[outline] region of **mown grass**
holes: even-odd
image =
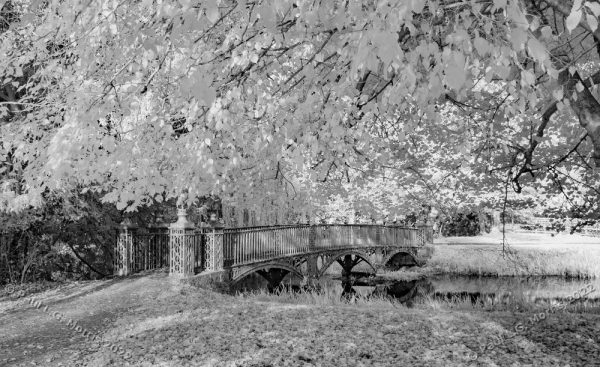
[[[600,246],[586,246],[565,248],[561,247],[544,247],[538,246],[510,248],[504,253],[499,245],[436,245],[433,256],[428,262],[425,269],[426,272],[484,276],[559,276],[567,278],[578,278],[583,279],[600,277]]]

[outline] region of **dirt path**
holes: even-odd
[[[61,365],[61,361],[71,360],[81,352],[83,346],[98,349],[102,348],[101,342],[90,342],[79,332],[69,327],[69,318],[93,335],[103,336],[121,317],[135,310],[141,303],[149,302],[177,289],[179,284],[168,279],[162,273],[148,276],[139,276],[118,280],[97,281],[71,284],[49,291],[11,301],[0,302],[0,348],[3,352],[0,358],[0,365]],[[39,301],[42,305],[37,309],[33,301]],[[63,365],[71,365],[65,361]]]

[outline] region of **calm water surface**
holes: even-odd
[[[568,297],[573,297],[577,291],[584,290],[587,294],[584,298],[586,304],[600,305],[600,279],[586,280],[578,280],[553,277],[474,277],[447,275],[408,281],[395,280],[378,276],[374,277],[363,273],[354,273],[351,277],[345,278],[334,276],[326,276],[319,280],[320,286],[334,292],[339,292],[340,297],[360,296],[365,297],[373,296],[393,298],[409,306],[420,299],[425,297],[435,300],[464,299],[474,303],[483,302],[490,304],[504,303],[509,304],[518,301],[530,303],[541,303],[566,302]],[[258,274],[248,277],[238,284],[236,291],[241,292],[267,288],[266,282]],[[284,279],[284,286],[293,290],[299,290],[301,286],[301,279],[291,279]],[[589,294],[590,288],[595,290]]]

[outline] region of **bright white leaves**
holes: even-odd
[[[465,67],[465,57],[462,53],[458,52],[452,52],[447,62],[445,73],[445,81],[448,87],[456,91],[460,91],[464,85],[467,79]]]
[[[582,0],[575,0],[571,11],[569,15],[566,20],[566,25],[567,29],[571,32],[578,26],[581,20],[583,12],[582,5]]]
[[[187,78],[182,79],[180,86],[180,91],[183,96],[189,96],[195,98],[201,105],[210,106],[214,101],[216,94],[214,90],[211,86],[212,81],[210,76],[197,70],[196,70]]]
[[[491,52],[493,48],[492,47],[485,39],[477,36],[473,42],[473,45],[477,51],[480,56],[483,57],[490,53]]]
[[[398,44],[397,39],[397,35],[392,33],[386,32],[381,32],[375,36],[371,39],[377,44],[377,54],[385,65],[389,65],[395,60],[401,60],[403,57],[403,52]]]
[[[536,81],[535,75],[532,71],[528,70],[523,70],[521,73],[522,80],[522,84],[527,85],[533,86],[535,83],[535,79]]]
[[[427,0],[411,0],[411,3],[412,11],[417,14],[422,12],[424,8],[426,1]]]
[[[204,1],[205,10],[205,14],[209,21],[213,23],[213,24],[217,22],[220,17],[220,15],[218,7],[218,0],[206,0],[208,1]]]
[[[266,28],[270,30],[275,31],[276,23],[276,17],[275,10],[272,4],[265,0],[261,2],[261,4],[258,8],[257,12],[259,16],[260,20]],[[277,3],[280,0],[276,0]]]
[[[530,55],[537,61],[541,64],[545,64],[544,63],[548,58],[548,56],[546,48],[541,42],[534,38],[530,38],[528,42],[528,50]]]
[[[513,48],[517,51],[523,49],[527,41],[528,35],[527,30],[520,27],[516,27],[511,30],[511,32],[510,37]]]
[[[596,2],[592,2],[588,1],[585,3],[585,7],[589,10],[586,13],[586,20],[590,28],[594,33],[598,27],[598,18],[600,15],[600,4]]]
[[[554,39],[553,38],[552,30],[550,26],[545,26],[541,28],[541,30],[542,38],[549,41],[550,40]]]
[[[507,0],[495,0],[493,1],[494,5],[492,9],[492,11],[499,9],[503,9],[506,8],[507,4]]]
[[[114,152],[109,158],[91,149],[85,160],[91,171],[105,172],[114,157],[125,163],[111,171],[111,181],[104,187],[124,191],[124,199],[167,190],[198,182],[198,191],[219,187],[227,177],[240,177],[256,184],[256,177],[267,177],[281,156],[299,170],[322,152],[332,152],[317,170],[321,180],[331,159],[344,155],[344,163],[360,160],[346,140],[369,156],[385,156],[387,141],[357,130],[377,119],[396,118],[394,109],[409,111],[411,116],[423,116],[427,124],[438,127],[444,124],[433,109],[446,91],[458,97],[480,97],[471,87],[484,71],[487,79],[502,78],[499,84],[515,97],[516,103],[507,103],[497,116],[507,116],[507,108],[522,109],[521,101],[539,97],[541,92],[530,89],[542,72],[551,73],[549,55],[545,43],[552,41],[552,28],[544,26],[538,39],[536,19],[525,18],[519,1],[493,0],[494,10],[482,12],[478,2],[461,2],[460,14],[440,6],[437,0],[379,1],[375,13],[363,1],[353,0],[341,11],[331,2],[298,1],[293,9],[289,1],[265,0],[256,3],[248,20],[248,9],[239,5],[230,13],[230,3],[211,0],[193,8],[197,1],[168,1],[158,17],[150,8],[143,15],[134,1],[120,7],[115,21],[123,41],[106,45],[104,37],[111,32],[108,25],[97,36],[101,46],[85,44],[76,54],[81,65],[73,76],[84,79],[91,75],[97,80],[115,80],[121,112],[133,110],[132,97],[124,90],[126,85],[148,85],[147,97],[155,91],[151,106],[130,117],[139,123],[126,125],[128,133],[115,147],[108,140],[101,145]],[[357,97],[356,82],[366,69],[371,71],[372,92],[387,84],[393,72],[393,79],[380,95],[362,109],[366,116],[359,125],[348,129],[347,118],[355,112],[356,104],[370,98],[370,90]],[[174,140],[169,122],[173,113],[200,127]],[[75,95],[103,95],[103,86],[95,86],[89,91],[79,88],[55,99],[85,109],[89,103],[76,103]],[[100,116],[116,108],[116,94],[109,87],[107,95],[92,108]],[[600,14],[600,5],[589,1],[578,8],[592,27],[591,16]],[[91,22],[62,25],[72,34],[83,34],[101,19]],[[333,23],[339,31],[309,64],[310,59],[321,46]],[[125,154],[125,140],[139,140],[139,152]],[[536,65],[516,74],[521,59],[528,55]],[[397,133],[398,142],[415,132],[407,122]],[[82,165],[75,170],[64,164],[64,170],[85,179],[87,172]],[[438,44],[428,37],[437,33],[449,44],[443,53]],[[291,28],[271,28],[277,19],[294,20]],[[444,25],[437,24],[430,18],[431,11],[444,17]],[[410,32],[400,45],[397,35],[405,26]],[[92,16],[97,13],[92,6],[79,17]],[[168,177],[169,182],[156,186],[159,176]],[[102,56],[102,69],[95,66],[97,54]],[[115,75],[132,58],[131,68]],[[324,127],[314,121],[328,121],[332,125]],[[175,26],[167,35],[166,27],[171,21]],[[161,123],[150,121],[145,116],[156,116]],[[68,138],[70,144],[79,144],[78,138]],[[148,172],[156,172],[152,179],[144,179]],[[106,176],[95,175],[98,181],[106,180]],[[214,99],[217,87],[221,97]],[[494,98],[502,92],[489,92]],[[158,94],[168,96],[166,103]],[[51,89],[60,90],[66,83]],[[287,78],[300,69],[296,77]],[[165,55],[167,60],[158,68]]]
[[[600,4],[596,2],[592,2],[588,1],[585,3],[585,7],[586,7],[592,12],[594,16],[599,17],[600,15]]]
[[[598,21],[597,16],[591,14],[587,14],[586,17],[587,22],[590,27],[591,30],[594,31],[598,28]]]

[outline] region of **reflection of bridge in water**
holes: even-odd
[[[452,291],[436,289],[435,285],[427,278],[402,281],[398,280],[389,281],[371,280],[367,278],[359,278],[349,282],[349,278],[341,279],[343,288],[342,297],[351,297],[358,294],[354,287],[371,287],[372,289],[366,297],[386,297],[397,301],[411,307],[414,302],[427,300],[455,303],[469,303],[482,306],[486,305],[503,304],[507,304],[511,302],[511,294],[498,294],[494,292],[478,291]]]
[[[276,287],[286,275],[293,274],[303,278],[320,278],[333,263],[341,265],[344,273],[350,273],[355,266],[364,262],[374,271],[385,266],[422,265],[431,256],[431,248],[425,245],[433,242],[431,226],[407,227],[359,224],[295,225],[222,229],[202,227],[197,228],[184,217],[169,226],[140,229],[132,225],[123,224],[116,247],[115,274],[124,275],[139,271],[168,266],[171,274],[190,276],[196,274],[206,274],[224,281],[234,283],[252,273],[258,273],[269,282],[270,287]]]

